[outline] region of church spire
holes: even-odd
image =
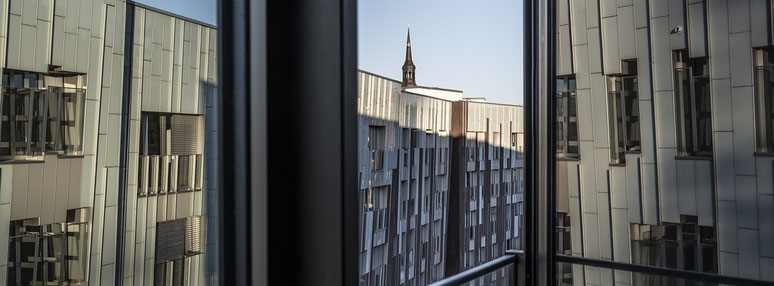
[[[410,23],[409,25],[407,35],[406,54],[405,61],[402,68],[403,72],[403,79],[402,86],[403,88],[410,87],[416,87],[415,76],[415,71],[416,67],[413,63],[411,50],[410,33]]]

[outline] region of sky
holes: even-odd
[[[210,24],[215,25],[217,24],[217,0],[134,0],[137,2],[166,11]]]
[[[514,104],[523,104],[523,74],[523,0],[358,0],[358,68],[367,71],[398,80],[402,78],[401,69],[405,56],[406,30],[409,20],[411,27],[412,51],[418,85],[463,90],[465,97],[484,97],[490,102]],[[217,24],[217,0],[136,0],[138,2],[213,25]]]
[[[405,58],[406,36],[407,25],[410,20],[413,63],[416,67],[417,85],[464,90],[464,97],[485,97],[489,102],[523,104],[523,4],[521,0],[358,0],[358,65],[360,69],[401,81],[401,68]]]

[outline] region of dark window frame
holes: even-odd
[[[674,93],[676,136],[677,150],[678,156],[692,156],[709,157],[713,156],[712,112],[712,108],[709,72],[709,57],[695,58],[689,58],[687,50],[673,51]]]

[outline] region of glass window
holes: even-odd
[[[675,101],[678,156],[712,156],[712,129],[710,89],[708,60],[706,57],[700,58],[689,58],[687,50],[674,52]]]
[[[557,78],[556,119],[556,141],[556,153],[558,157],[568,157],[577,158],[580,156],[579,151],[579,144],[576,95],[576,83],[574,77],[566,76]]]
[[[640,151],[639,102],[637,92],[637,75],[624,75],[622,76],[614,76],[608,77],[608,112],[610,144],[611,160],[612,163],[625,163],[625,152],[634,151]],[[636,62],[630,62],[632,72],[636,70]]]
[[[769,153],[774,152],[774,100],[772,92],[772,87],[774,87],[774,58],[772,58],[772,47],[754,49],[754,78],[756,126],[756,152]]]

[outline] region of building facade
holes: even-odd
[[[557,90],[557,248],[561,253],[623,262],[675,268],[774,281],[774,249],[768,241],[774,240],[774,186],[772,179],[774,159],[771,155],[772,122],[771,61],[772,32],[771,2],[764,0],[738,1],[669,1],[663,0],[601,1],[557,0],[557,44],[556,48]],[[559,279],[565,283],[638,285],[663,283],[655,278],[602,269],[573,266],[559,268]]]
[[[210,132],[214,132],[213,122],[204,119],[211,111],[217,79],[216,29],[209,25],[123,0],[0,0],[0,64],[2,71],[2,91],[0,98],[0,241],[7,242],[7,247],[0,247],[0,280],[9,285],[49,284],[68,285],[194,285],[215,283],[214,215],[215,191],[207,179],[204,161],[215,157]]]

